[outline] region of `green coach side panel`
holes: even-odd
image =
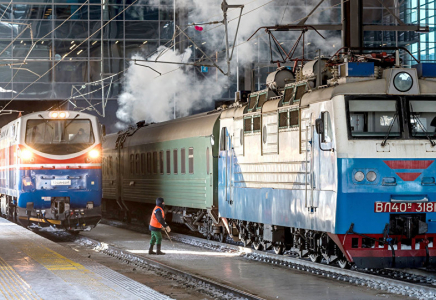
[[[127,139],[121,152],[122,169],[121,190],[122,200],[127,201],[154,204],[157,197],[164,197],[166,205],[202,209],[211,208],[216,203],[217,181],[216,175],[218,146],[219,112],[211,114],[202,114],[151,125],[141,128],[132,136]]]

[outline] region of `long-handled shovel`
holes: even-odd
[[[172,240],[169,235],[165,227],[164,226],[164,230],[167,236],[171,242],[174,248],[174,242],[173,244]]]

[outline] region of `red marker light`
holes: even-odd
[[[203,31],[203,27],[197,26],[193,27],[195,28],[195,30],[199,31]]]

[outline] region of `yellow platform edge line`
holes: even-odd
[[[35,292],[31,290],[31,286],[25,281],[24,280],[1,256],[0,258],[0,268],[7,272],[0,272],[6,277],[9,273],[9,277],[10,281],[14,281],[17,285],[16,286],[12,286],[17,291],[19,295],[24,296],[29,299],[35,299],[39,300],[42,299],[34,295]],[[13,294],[14,294],[16,299],[22,298],[23,297],[18,297],[12,289],[10,289]],[[6,284],[4,280],[2,281]]]

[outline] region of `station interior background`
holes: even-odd
[[[138,55],[145,58],[153,53],[160,46],[164,45],[182,52],[187,48],[191,49],[189,58],[185,58],[186,62],[194,62],[205,57],[188,39],[176,34],[174,44],[172,39],[177,31],[176,25],[183,29],[193,22],[220,20],[222,16],[219,5],[215,8],[216,13],[207,20],[197,20],[188,7],[179,4],[187,1],[169,0],[139,0],[126,9],[135,0],[17,0],[7,1],[1,0],[0,6],[0,101],[3,106],[11,101],[47,101],[44,109],[58,105],[63,109],[73,109],[99,115],[108,132],[118,131],[121,126],[116,126],[119,107],[119,98],[124,88],[124,74],[132,63],[132,57]],[[435,62],[435,1],[425,0],[384,0],[382,5],[378,0],[364,0],[364,24],[396,25],[396,21],[387,10],[387,6],[406,23],[419,23],[430,27],[430,33],[421,33],[392,31],[386,32],[364,32],[364,46],[403,46],[422,61]],[[249,61],[240,59],[236,50],[235,57],[232,63],[232,74],[225,87],[212,101],[180,111],[175,105],[169,119],[195,112],[214,109],[217,103],[232,100],[236,90],[250,90],[253,83],[256,90],[265,88],[266,75],[277,67],[269,62],[267,39],[258,36],[250,43],[253,50]],[[259,26],[292,23],[311,11],[318,1],[277,0],[273,1],[244,1],[240,4],[247,3],[241,23],[248,23],[253,33]],[[318,16],[310,17],[306,24],[339,24],[341,20],[340,0],[323,2]],[[204,31],[199,31],[190,26],[185,32],[207,53],[219,62],[224,63],[224,42],[221,49],[208,45],[206,32],[213,25],[203,25]],[[203,80],[216,78],[216,84],[221,84],[216,69],[185,66],[183,71],[201,86]],[[327,37],[323,45],[322,54],[328,56],[340,49],[340,32],[320,32]],[[259,24],[254,21],[249,11],[266,9],[277,16],[273,24]],[[305,39],[305,57],[312,58],[318,55],[320,46]],[[297,36],[280,34],[279,40],[289,47],[293,44]],[[403,55],[404,65],[414,64],[410,58]],[[20,109],[20,104],[14,104],[3,109]],[[143,95],[159,101],[159,95]],[[302,57],[301,48],[295,55]],[[241,36],[237,43],[244,43]],[[228,1],[233,5],[239,1]],[[158,63],[152,68],[159,69]],[[167,83],[171,84],[170,76]]]

